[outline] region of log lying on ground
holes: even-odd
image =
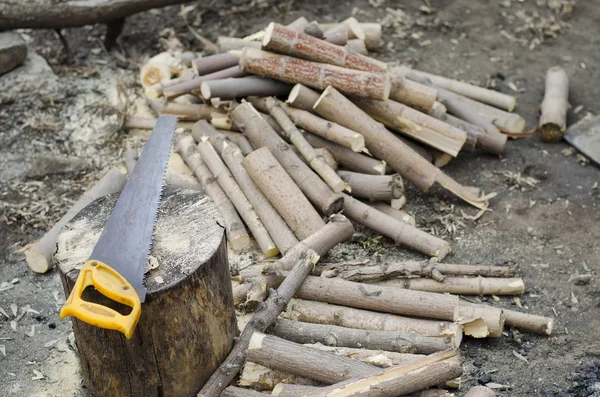
[[[554,327],[554,318],[540,316],[509,310],[503,310],[506,318],[506,325],[517,328],[545,335],[550,335]]]
[[[131,116],[133,117],[128,117],[123,125],[124,128],[129,129],[141,129],[152,130],[156,123],[156,118],[150,117],[141,117]],[[136,156],[137,159],[137,153]]]
[[[238,65],[239,61],[239,56],[234,54],[228,53],[220,53],[222,54],[217,54],[199,58],[192,61],[192,67],[196,70],[197,74],[201,76],[205,75],[226,69]]]
[[[280,383],[273,389],[272,396],[275,397],[296,397],[305,396],[318,391],[319,387],[314,386]],[[405,397],[455,397],[455,394],[453,394],[441,389],[425,389],[412,393],[406,394]],[[253,396],[232,395],[233,394],[228,397],[255,397]]]
[[[241,78],[248,75],[248,73],[240,69],[240,67],[236,65],[226,69],[221,70],[185,81],[178,84],[170,85],[163,89],[163,93],[166,98],[173,98],[200,90],[203,82],[215,80],[234,78]]]
[[[355,104],[375,119],[395,130],[405,134],[416,140],[456,157],[467,139],[466,132],[432,117],[411,108],[398,102],[390,100],[384,102],[361,99],[355,99]]]
[[[198,144],[198,150],[203,160],[223,190],[227,195],[242,218],[256,240],[262,252],[267,259],[278,255],[279,251],[249,200],[239,186],[231,173],[210,142],[207,140]]]
[[[255,95],[258,96],[281,96],[289,94],[292,86],[277,80],[263,78],[256,76],[249,76],[240,78],[230,78],[218,80],[204,81],[200,89],[202,97],[206,100],[211,98],[230,99],[238,98]]]
[[[224,53],[230,51],[241,50],[246,47],[257,49],[261,49],[261,43],[256,41],[248,41],[240,38],[220,36],[217,40],[216,44],[219,52]]]
[[[392,87],[390,93],[390,99],[416,108],[426,113],[430,113],[432,110],[437,98],[437,90],[435,89],[397,75],[391,72],[390,75]]]
[[[322,219],[282,167],[268,149],[264,147],[257,150],[245,157],[242,164],[252,179],[286,222],[289,227],[298,239],[304,239],[318,230],[324,225]]]
[[[381,285],[423,291],[457,294],[458,295],[519,295],[523,293],[525,289],[524,281],[520,278],[490,278],[477,276],[472,278],[454,277],[445,277],[443,281],[439,281],[425,278],[419,278],[401,279],[395,278],[376,282],[377,285]]]
[[[118,192],[123,188],[126,182],[126,176],[122,173],[115,169],[111,169],[93,186],[82,194],[81,196],[51,229],[37,242],[25,251],[26,262],[33,271],[37,273],[45,273],[54,267],[52,258],[56,250],[56,243],[58,235],[63,227],[76,215],[85,207],[93,201],[101,197]]]
[[[260,115],[249,103],[244,103],[233,110],[232,117],[236,124],[244,132],[255,148],[267,147],[304,194],[322,213],[329,215],[341,211],[343,198],[334,192],[297,156]]]
[[[422,190],[427,191],[436,181],[475,207],[484,208],[488,205],[486,197],[477,197],[478,189],[462,186],[423,158],[397,138],[380,123],[374,120],[336,90],[330,86],[323,93],[314,108],[320,115],[327,119],[338,123],[353,130],[358,131],[364,136],[369,151],[376,157],[387,162],[391,167]]]
[[[238,382],[239,386],[248,387],[256,390],[263,391],[272,390],[278,383],[294,384],[316,386],[321,385],[321,382],[279,370],[275,370],[253,362],[247,361],[244,366]]]
[[[263,332],[275,322],[278,316],[284,309],[318,259],[316,252],[309,248],[301,242],[297,250],[293,249],[277,262],[289,262],[293,263],[292,269],[278,289],[270,294],[264,305],[259,306],[258,310],[247,324],[232,351],[199,392],[198,397],[217,397],[230,383],[236,376],[244,362],[251,337],[254,332]],[[352,227],[345,217],[337,215],[331,218],[330,223],[308,238],[318,241],[326,240],[334,245],[350,237],[353,231]],[[289,267],[287,263],[283,266]],[[290,258],[295,258],[292,262]]]
[[[452,322],[410,318],[392,314],[371,311],[313,301],[298,299],[294,299],[290,303],[284,316],[297,321],[325,324],[332,324],[345,327],[369,330],[377,330],[410,333],[417,333],[424,336],[442,338],[451,337],[455,346],[460,346],[462,340],[463,330],[462,326]]]
[[[332,168],[320,157],[304,137],[275,98],[270,97],[265,99],[265,105],[270,114],[277,122],[281,127],[285,137],[295,146],[308,163],[313,170],[315,170],[334,192],[339,193],[344,190],[345,184]]]
[[[393,68],[395,72],[401,75],[405,75],[409,73],[413,73],[420,77],[429,79],[435,85],[479,102],[485,103],[510,112],[516,107],[516,98],[512,96],[471,84],[420,71],[402,66]]]
[[[249,48],[244,48],[241,54],[240,67],[248,72],[293,84],[300,83],[313,88],[322,89],[328,86],[332,86],[349,95],[379,100],[386,100],[389,96],[391,86],[389,78],[386,74],[367,72],[344,68],[332,65],[313,62]]]
[[[381,212],[396,219],[400,221],[408,224],[413,227],[416,227],[416,222],[414,217],[406,212],[398,209],[396,209],[389,205],[383,202],[375,202],[373,203],[369,203],[369,205]]]
[[[318,100],[321,94],[301,84],[296,84],[291,90],[286,103],[295,108],[311,112],[313,112],[313,107]]]
[[[487,387],[483,386],[474,386],[466,393],[464,397],[495,397],[496,393],[491,389]]]
[[[342,26],[346,29],[347,35],[349,39],[356,38],[363,40],[365,39],[365,35],[364,31],[362,27],[363,24],[359,23],[354,17],[350,17],[338,23],[321,23],[320,25],[324,30],[328,30]]]
[[[288,28],[293,30],[296,31],[304,32],[305,28],[311,23],[303,16],[301,16],[287,25]]]
[[[381,200],[383,201],[401,198],[404,193],[404,187],[402,179],[399,174],[387,175],[371,175],[339,170],[337,173],[343,180],[351,186],[351,195],[355,197],[367,199],[375,201]]]
[[[210,106],[201,104],[182,104],[169,102],[164,98],[159,98],[157,99],[150,100],[150,105],[154,112],[158,114],[167,114],[176,116],[181,120],[196,121],[204,119],[210,121],[212,109]]]
[[[474,149],[477,145],[479,136],[485,133],[483,127],[476,125],[459,118],[448,113],[445,113],[438,118],[447,123],[463,130],[467,133],[467,138],[463,147],[463,150],[470,151]],[[480,145],[481,149],[487,150],[485,147]]]
[[[177,135],[175,139],[175,145],[177,150],[181,155],[185,162],[194,173],[200,182],[204,191],[213,199],[224,221],[227,238],[233,250],[240,251],[244,251],[250,249],[252,245],[246,229],[235,208],[210,171],[204,163],[200,155],[197,151],[196,146],[192,137],[188,135]]]
[[[420,230],[412,227],[405,223],[399,221],[349,196],[344,194],[344,214],[353,220],[365,226],[374,231],[391,239],[400,244],[406,245],[419,251],[427,255],[442,259],[451,251],[450,246],[447,242]]]
[[[568,76],[563,68],[559,66],[554,66],[549,68],[546,74],[545,95],[540,107],[541,113],[538,129],[542,140],[546,142],[556,142],[561,140],[566,130],[567,112],[569,108],[568,96],[569,86]]]
[[[355,329],[331,325],[308,323],[280,319],[269,329],[269,333],[290,341],[303,344],[312,343],[320,343],[327,346],[378,349],[386,351],[404,353],[420,353],[427,354],[455,347],[450,337],[446,338],[427,337],[414,333],[402,333],[387,331],[376,331]]]
[[[346,68],[370,72],[385,73],[387,70],[387,64],[369,57],[348,51],[345,47],[339,46],[317,38],[308,35],[302,32],[298,32],[272,22],[267,28],[262,44],[264,49],[305,59],[312,61],[334,65]]]

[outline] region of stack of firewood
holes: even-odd
[[[512,112],[517,100],[502,93],[401,66],[392,67],[365,54],[382,46],[381,25],[348,19],[338,24],[320,24],[300,18],[286,27],[276,23],[246,38],[219,38],[215,54],[197,59],[160,54],[143,67],[141,77],[150,106],[158,114],[174,114],[184,122],[196,122],[176,137],[176,149],[220,211],[231,249],[241,251],[252,249],[251,234],[266,259],[284,255],[277,261],[249,266],[234,276],[234,300],[239,309],[255,312],[228,358],[199,393],[211,397],[223,393],[238,396],[259,395],[250,389],[228,386],[243,367],[239,385],[258,390],[272,390],[274,397],[299,395],[398,396],[437,386],[456,386],[462,370],[458,351],[463,335],[479,338],[501,336],[505,325],[544,334],[552,333],[552,319],[461,300],[458,295],[518,295],[524,291],[524,284],[511,267],[440,264],[451,249],[448,243],[415,227],[415,218],[400,209],[405,204],[404,179],[427,192],[436,182],[477,208],[486,209],[489,198],[474,187],[462,185],[439,169],[459,153],[477,148],[498,155],[504,151],[507,135],[523,133],[525,120]],[[431,258],[422,262],[366,262],[317,264],[318,257],[353,234],[353,227],[347,218]],[[125,125],[130,128],[151,128],[155,120],[131,117]],[[414,395],[431,396],[448,395],[443,389],[430,389]],[[189,181],[171,177],[171,183],[191,185]],[[488,394],[475,390],[473,396]]]

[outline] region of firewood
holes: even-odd
[[[477,337],[497,337],[501,336],[504,321],[503,310],[483,305],[476,305],[460,301],[458,296],[427,292],[408,290],[389,287],[357,283],[336,278],[324,278],[309,276],[295,295],[300,298],[353,307],[396,314],[414,316],[451,321],[457,321],[463,325],[465,334]]]
[[[347,41],[345,48],[348,52],[363,55],[367,55],[368,51],[364,41],[359,39],[352,39]]]
[[[111,169],[93,186],[82,194],[81,196],[51,229],[37,242],[25,251],[26,262],[33,271],[37,273],[45,273],[53,268],[54,264],[52,258],[56,250],[56,242],[59,234],[63,227],[85,207],[93,201],[101,197],[118,192],[122,189],[126,182],[126,178],[124,174],[115,169]]]
[[[295,108],[311,112],[313,112],[313,108],[314,104],[319,100],[320,94],[305,86],[301,84],[296,84],[291,90],[286,103]]]
[[[223,99],[228,99],[239,98],[253,95],[262,96],[280,96],[289,94],[292,87],[289,85],[279,81],[255,76],[249,76],[240,78],[230,78],[219,80],[203,81],[200,91],[202,96],[205,100],[216,97]]]
[[[561,140],[566,130],[567,112],[570,106],[568,100],[569,82],[568,77],[564,69],[559,66],[554,66],[549,68],[546,74],[545,95],[540,107],[541,113],[538,129],[542,140],[546,142],[556,142]]]
[[[495,397],[496,393],[491,389],[487,387],[483,386],[474,386],[463,396],[466,397]]]
[[[439,151],[436,150],[433,154],[433,163],[436,167],[441,168],[445,167],[447,165],[452,161],[454,157],[451,155],[447,153]]]
[[[210,106],[199,104],[181,104],[170,102],[163,98],[149,100],[152,109],[158,115],[163,114],[176,115],[180,120],[197,121],[203,119],[210,120],[212,108]]]
[[[364,41],[366,46],[369,51],[377,51],[382,48],[384,43],[381,37],[382,35],[382,25],[379,23],[360,23],[360,26],[363,31],[365,35]]]
[[[321,177],[334,192],[339,193],[344,190],[345,184],[332,168],[326,163],[322,157],[318,156],[314,149],[301,133],[275,98],[270,97],[265,99],[265,105],[270,114],[277,122],[281,127],[287,139],[298,149],[301,154],[307,161],[311,168],[321,176]]]
[[[400,244],[406,245],[419,251],[427,255],[443,259],[451,250],[449,244],[437,237],[428,234],[405,223],[399,221],[345,194],[344,195],[344,214],[353,220],[365,226],[374,231],[391,239]]]
[[[270,294],[268,299],[258,309],[247,324],[230,353],[198,393],[198,397],[218,397],[223,390],[230,384],[240,370],[246,357],[246,351],[249,346],[251,336],[256,332],[264,332],[277,318],[284,309],[318,259],[318,255],[311,249],[307,248],[300,242],[298,250],[291,249],[279,262],[285,262],[293,258],[297,258],[294,262],[292,269],[278,289]],[[326,239],[334,245],[348,239],[352,234],[353,228],[344,216],[334,216],[327,225],[308,238],[315,240]]]
[[[406,212],[399,209],[396,209],[387,204],[383,202],[372,202],[374,203],[369,203],[369,205],[382,212],[389,216],[390,216],[413,227],[416,227],[416,222],[414,217]]]
[[[167,86],[163,89],[163,93],[166,98],[174,98],[186,94],[201,90],[202,83],[208,81],[233,78],[241,78],[248,75],[248,73],[240,69],[240,67],[236,65],[226,69],[221,70],[208,74],[202,76],[198,76],[192,79],[176,84]]]
[[[244,366],[238,382],[239,386],[247,387],[261,391],[272,390],[277,384],[281,383],[305,385],[309,385],[314,386],[321,385],[321,382],[280,370],[275,370],[253,362],[247,361]]]
[[[216,72],[233,67],[238,65],[239,61],[239,56],[229,53],[222,53],[199,58],[192,61],[192,66],[196,71],[199,76],[201,76]]]
[[[456,157],[464,144],[466,140],[466,132],[393,100],[389,100],[384,102],[361,99],[357,99],[354,101],[357,106],[377,120],[397,131],[405,134],[416,140]]]
[[[402,179],[399,174],[389,175],[372,175],[340,170],[337,173],[343,180],[351,186],[351,195],[355,197],[367,199],[375,201],[382,200],[390,200],[402,197],[404,191],[404,187]]]
[[[268,149],[264,147],[256,150],[244,158],[242,164],[252,179],[277,210],[298,239],[304,239],[318,230],[324,225],[322,219],[296,185]]]
[[[444,104],[436,100],[433,104],[431,108],[427,113],[431,116],[441,120],[444,120],[444,118],[447,112],[447,109]],[[413,81],[411,80],[406,80],[409,81]],[[437,99],[437,94],[436,97]]]
[[[445,277],[443,281],[438,281],[425,278],[421,278],[399,279],[395,278],[376,282],[377,285],[381,285],[424,291],[456,294],[459,295],[519,295],[523,293],[525,289],[524,283],[521,278],[486,278],[478,276],[470,278],[456,277]]]
[[[333,23],[319,23],[323,30],[330,30],[334,28],[340,28],[342,27],[346,30],[348,38],[358,38],[364,41],[365,37],[365,34],[362,27],[363,24],[359,23],[354,17],[350,17],[341,22]]]
[[[395,72],[405,76],[408,73],[412,73],[420,77],[427,78],[435,85],[479,102],[485,103],[510,112],[516,107],[516,98],[512,96],[488,89],[471,84],[425,72],[420,71],[402,66],[394,68]]]
[[[317,21],[313,20],[302,30],[305,33],[309,35],[317,38],[322,39],[324,38],[324,34],[323,31]]]
[[[228,37],[219,36],[217,40],[217,47],[219,52],[223,53],[231,51],[240,50],[246,47],[258,49],[262,48],[261,47],[261,43],[256,41],[248,41],[240,38]]]
[[[403,208],[405,206],[406,202],[406,196],[403,195],[401,198],[392,200],[390,202],[390,206],[392,209],[399,210]],[[384,212],[386,211],[381,211]]]
[[[397,315],[328,304],[323,302],[294,299],[290,303],[284,316],[294,320],[322,324],[332,324],[345,327],[369,330],[379,330],[409,333],[417,333],[424,336],[443,338],[451,337],[455,346],[460,346],[462,339],[463,327],[453,322],[421,319],[404,317]]]
[[[554,321],[551,317],[546,317],[519,312],[511,310],[504,310],[504,314],[506,318],[506,325],[525,330],[541,334],[548,335],[552,333],[554,326]]]
[[[243,156],[245,156],[255,150],[247,138],[241,133],[224,130],[216,130],[225,136],[238,146]]]
[[[426,113],[430,113],[436,101],[437,95],[437,90],[435,89],[397,75],[392,72],[389,73],[391,79],[392,87],[390,94],[390,99],[410,106],[418,109]]]
[[[341,24],[330,28],[326,28],[322,26],[324,39],[328,42],[339,46],[343,46],[348,42],[348,37],[347,28]]]
[[[204,121],[199,121],[191,134],[196,138],[199,134],[199,139],[203,136],[208,137],[218,151],[230,170],[239,186],[252,205],[260,219],[268,231],[280,252],[284,254],[299,242],[276,210],[258,188],[242,165],[244,157],[238,146],[228,140],[224,140],[219,146],[218,139],[219,133],[209,124]]]
[[[318,387],[305,385],[300,385],[280,383],[273,389],[272,396],[275,397],[298,397],[307,395],[310,393],[317,391]],[[455,397],[455,395],[444,390],[440,389],[426,389],[405,395],[408,397]]]
[[[193,69],[189,68],[183,70],[179,75],[179,77],[173,78],[163,83],[157,83],[148,87],[146,87],[144,93],[147,98],[151,99],[155,99],[163,96],[165,88],[180,84],[191,80],[196,77],[196,73]]]
[[[382,73],[376,73],[344,68],[338,66],[314,62],[245,47],[241,52],[240,67],[248,72],[294,84],[300,83],[313,88],[322,89],[328,86],[332,86],[347,94],[373,99],[386,100],[389,96],[391,86],[388,76]]]
[[[398,139],[380,123],[374,120],[336,90],[330,86],[323,93],[314,108],[323,117],[353,130],[358,131],[365,137],[367,147],[374,156],[385,161],[404,178],[410,181],[422,190],[427,191],[436,181],[475,207],[484,208],[488,206],[486,197],[478,197],[474,189],[459,184],[415,152]]]
[[[478,142],[479,136],[485,133],[482,127],[476,125],[452,115],[446,112],[446,113],[440,116],[439,119],[447,123],[463,130],[467,133],[467,138],[463,147],[463,150],[468,151],[472,151],[475,147],[479,147],[484,150],[488,150],[482,142]]]
[[[235,123],[243,130],[244,134],[256,148],[267,147],[304,194],[323,214],[328,215],[338,212],[341,208],[343,199],[340,195],[336,194],[304,163],[291,151],[289,147],[248,102],[236,107],[232,114]]]
[[[227,386],[220,395],[223,397],[262,397],[266,396],[263,393],[245,388],[238,387],[232,386]]]
[[[269,329],[269,333],[290,341],[303,344],[312,343],[320,343],[327,346],[364,348],[371,349],[378,349],[386,351],[404,353],[418,353],[427,354],[455,347],[451,338],[426,337],[415,333],[403,333],[388,331],[376,331],[355,329],[331,325],[298,322],[284,319],[280,319]]]
[[[311,36],[304,33],[295,31],[273,22],[267,28],[262,44],[263,49],[294,56],[316,62],[319,62],[357,70],[380,73],[385,73],[387,70],[387,64],[369,57],[348,51],[345,47],[339,46]]]
[[[278,255],[279,251],[253,207],[239,186],[231,173],[210,142],[207,140],[198,144],[198,151],[202,159],[216,179],[218,183],[231,201],[243,220],[250,230],[266,258],[270,258]]]
[[[170,65],[166,62],[160,61],[147,62],[149,63],[144,64],[140,70],[140,81],[144,89],[151,87],[157,84],[165,84],[171,80],[172,72]]]
[[[139,129],[152,130],[156,123],[156,118],[144,117],[138,117],[132,116],[134,117],[128,117],[124,123],[123,127],[127,129]]]
[[[338,169],[338,164],[332,153],[327,149],[325,148],[316,148],[314,149],[318,156],[322,157],[324,160],[329,166],[331,168],[335,171],[339,170]]]
[[[305,28],[311,23],[303,16],[298,18],[286,26],[288,28],[295,31],[304,32]]]
[[[177,150],[201,183],[203,189],[214,202],[223,218],[227,238],[233,250],[240,251],[245,251],[250,249],[252,245],[246,229],[235,208],[210,171],[203,161],[196,148],[193,138],[188,135],[177,135],[175,139],[175,145]]]

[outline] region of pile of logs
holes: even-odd
[[[417,228],[413,217],[403,210],[405,180],[425,192],[437,183],[473,206],[484,210],[493,194],[485,195],[477,188],[460,184],[439,169],[461,153],[477,149],[498,155],[504,152],[507,136],[524,133],[524,119],[513,112],[516,98],[498,92],[402,66],[392,67],[367,55],[381,47],[381,25],[348,19],[338,24],[320,24],[301,18],[286,26],[271,22],[265,30],[244,38],[220,37],[215,47],[218,53],[193,60],[159,54],[142,68],[141,80],[153,111],[179,116],[182,129],[176,138],[176,149],[221,212],[230,248],[238,252],[253,249],[252,236],[264,258],[282,258],[246,267],[233,276],[235,306],[244,311],[254,312],[229,356],[201,390],[199,396],[262,396],[257,391],[271,390],[272,396],[450,396],[445,388],[459,386],[462,369],[458,350],[464,335],[477,338],[501,337],[506,326],[548,335],[552,332],[553,319],[462,300],[459,295],[519,295],[526,287],[511,267],[450,264],[440,263],[451,250],[449,243]],[[318,264],[319,257],[353,234],[352,221],[429,257],[421,262],[373,261]],[[154,120],[130,117],[127,128],[152,128]],[[489,389],[475,389],[469,396],[491,395]],[[239,387],[229,385],[239,375]],[[173,185],[181,183],[181,179],[171,178]]]

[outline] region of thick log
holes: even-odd
[[[237,126],[244,132],[255,148],[267,147],[304,194],[323,214],[328,215],[341,211],[343,198],[334,192],[292,151],[287,143],[280,138],[277,134],[252,106],[248,103],[243,103],[233,111],[232,116]]]
[[[357,70],[380,73],[385,73],[387,70],[387,64],[369,57],[348,51],[345,47],[339,46],[306,34],[302,32],[298,32],[272,22],[267,28],[262,43],[264,49],[305,59],[316,62],[324,63]]]
[[[165,188],[159,208],[150,255],[157,261],[158,266],[148,271],[145,281],[147,295],[139,322],[131,339],[127,339],[120,333],[93,326],[73,318],[73,328],[84,380],[90,393],[99,397],[129,397],[188,396],[196,392],[218,366],[232,348],[237,329],[229,276],[226,242],[221,218],[214,204],[202,192]],[[93,202],[68,224],[58,239],[57,265],[66,295],[70,293],[79,274],[78,269],[89,257],[111,213],[117,198],[113,195]],[[94,289],[87,289],[86,300],[107,305],[110,301]],[[191,300],[201,304],[193,305],[180,304]]]
[[[525,290],[525,286],[522,278],[489,278],[480,276],[471,278],[455,277],[446,277],[441,281],[424,278],[399,279],[397,278],[374,282],[378,285],[403,288],[422,291],[445,293],[449,293],[459,295],[521,295]]]
[[[219,80],[204,81],[200,89],[202,97],[206,100],[211,98],[230,99],[256,95],[257,96],[283,96],[289,94],[292,86],[273,79],[262,78],[257,76],[248,76],[240,78],[231,78]]]
[[[349,196],[344,194],[344,214],[353,220],[367,227],[372,230],[389,238],[400,244],[408,246],[430,256],[442,259],[451,251],[450,245],[445,241],[397,220]]]
[[[369,205],[381,212],[396,219],[400,221],[408,224],[413,227],[416,227],[416,221],[414,217],[408,213],[399,209],[394,208],[388,204],[383,202],[375,202],[373,203],[369,203]]]
[[[286,222],[289,227],[298,239],[304,239],[321,228],[325,224],[319,215],[276,159],[267,148],[261,148],[245,157],[242,164],[252,179]]]
[[[405,134],[416,140],[456,157],[464,144],[467,138],[466,132],[442,121],[397,102],[390,100],[384,102],[361,99],[355,99],[355,104],[375,119],[381,122],[387,126],[397,131]]]
[[[175,98],[182,95],[191,93],[200,90],[203,83],[207,81],[218,80],[233,78],[241,78],[249,74],[236,65],[229,68],[221,70],[205,75],[196,77],[192,79],[181,82],[177,84],[167,86],[163,89],[163,93],[166,98]]]
[[[296,84],[291,90],[286,103],[295,108],[311,112],[313,112],[313,107],[318,100],[321,94],[301,84]]]
[[[327,119],[338,123],[353,130],[358,131],[365,137],[367,147],[374,156],[385,161],[395,170],[422,190],[427,191],[436,181],[440,184],[474,206],[482,209],[488,206],[486,197],[477,197],[478,190],[460,185],[422,157],[397,138],[380,123],[374,120],[332,87],[330,86],[323,93],[314,108],[322,116]]]
[[[175,139],[175,144],[176,148],[188,166],[194,173],[200,182],[203,189],[207,194],[215,203],[224,221],[227,238],[233,250],[240,251],[249,250],[252,245],[246,229],[235,208],[210,171],[204,163],[196,148],[193,138],[188,135],[177,135]]]
[[[241,50],[246,47],[257,49],[261,49],[261,43],[256,41],[250,41],[239,38],[220,36],[217,40],[217,46],[219,53],[225,53],[231,51]]]
[[[183,104],[171,102],[167,102],[167,100],[163,98],[156,99],[150,100],[151,107],[157,115],[166,114],[177,116],[181,120],[191,121],[206,120],[210,120],[213,108],[207,105],[199,104]]]
[[[192,66],[199,76],[202,76],[236,66],[238,65],[239,61],[239,56],[234,54],[228,53],[220,53],[222,54],[217,54],[199,58],[192,61]]]
[[[564,69],[559,66],[554,66],[549,68],[546,75],[545,92],[544,98],[540,106],[541,114],[538,126],[538,130],[543,141],[548,142],[556,142],[561,140],[566,130],[567,112],[570,106],[568,100],[569,82],[568,77]]]
[[[432,88],[397,75],[392,72],[389,73],[391,79],[392,87],[390,94],[390,99],[410,106],[420,110],[426,113],[430,113],[432,110],[437,98],[437,89]]]
[[[339,170],[338,174],[342,179],[351,186],[351,195],[355,197],[367,199],[375,201],[382,200],[389,200],[401,198],[404,192],[404,187],[402,179],[399,174],[389,175],[371,175]]]
[[[483,386],[474,386],[463,396],[466,397],[495,397],[496,393],[491,389],[487,387]]]
[[[427,337],[414,333],[402,333],[387,331],[376,331],[355,329],[331,325],[308,323],[280,319],[269,329],[269,333],[290,341],[303,344],[312,343],[319,343],[327,346],[378,349],[386,351],[402,353],[418,353],[427,354],[455,347],[450,337],[446,338]]]
[[[82,209],[95,200],[101,197],[118,192],[124,187],[126,180],[126,176],[122,173],[115,169],[111,169],[95,184],[91,188],[84,192],[81,196],[51,229],[37,242],[30,247],[25,253],[26,262],[33,271],[37,273],[45,273],[54,267],[54,263],[52,258],[56,250],[56,244],[58,235],[65,225],[75,217]]]
[[[391,86],[389,78],[386,74],[360,71],[327,64],[313,62],[273,53],[248,48],[244,48],[241,54],[240,67],[248,72],[294,84],[300,83],[313,88],[324,89],[328,86],[332,86],[349,95],[379,100],[386,100],[389,96]]]

